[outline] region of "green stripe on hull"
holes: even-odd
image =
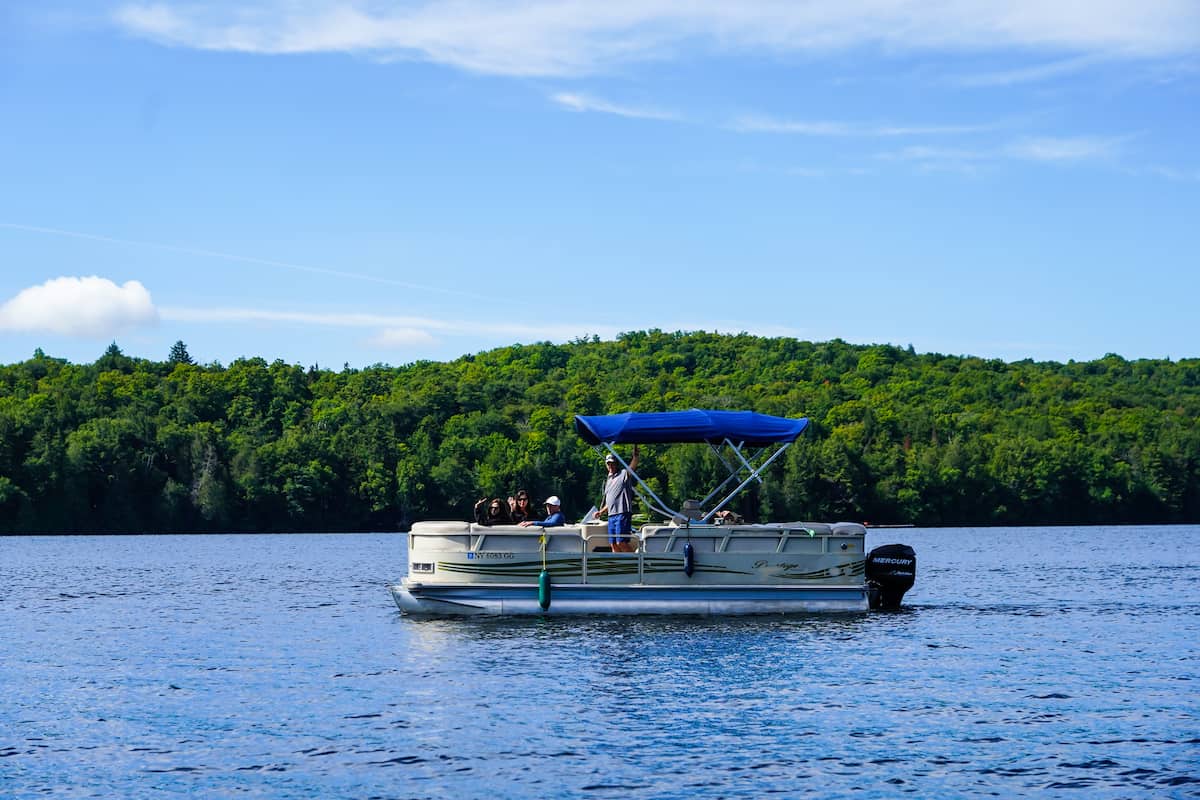
[[[459,562],[437,562],[437,571],[454,574],[502,577],[536,577],[542,569],[542,560],[532,561],[513,562],[501,564],[467,564]],[[582,559],[547,559],[546,569],[553,576],[582,576]]]

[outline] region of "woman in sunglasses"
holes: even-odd
[[[513,525],[507,502],[501,498],[483,498],[475,504],[475,519],[477,523],[485,526],[500,525]]]
[[[523,489],[519,489],[514,496],[509,498],[510,515],[513,523],[518,524],[533,519],[535,515],[528,492]]]

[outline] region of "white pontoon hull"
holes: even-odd
[[[856,523],[791,523],[767,525],[648,526],[635,535],[636,553],[610,553],[604,524],[549,528],[489,527],[452,522],[417,523],[409,535],[409,574],[390,590],[401,612],[414,615],[635,614],[725,615],[866,612],[870,605],[864,570],[865,529]],[[540,590],[539,580],[544,572],[549,585],[548,596]]]
[[[506,586],[432,586],[406,580],[390,589],[399,609],[408,614],[442,616],[475,615],[713,615],[798,614],[840,612],[865,612],[869,609],[866,586],[830,587],[744,587],[740,586],[698,587],[556,585],[552,589],[552,602],[545,611],[539,606],[537,583]]]

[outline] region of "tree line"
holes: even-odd
[[[655,330],[624,333],[616,339],[516,345],[442,362],[334,370],[247,358],[224,364],[195,364],[179,341],[163,362],[127,357],[115,343],[92,364],[75,364],[37,352],[25,362],[0,366],[0,532],[251,531],[395,530],[419,519],[468,519],[475,499],[527,489],[536,496],[560,495],[570,519],[597,503],[604,471],[598,454],[574,435],[573,415],[702,408],[741,409],[812,420],[809,431],[734,508],[751,520],[843,519],[926,525],[1200,522],[1200,360],[1128,360],[1113,354],[1090,362],[1016,362],[913,352],[913,348]],[[704,447],[645,447],[641,472],[666,499],[703,496],[722,469]]]

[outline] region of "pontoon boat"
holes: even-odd
[[[787,522],[746,525],[721,512],[802,434],[809,420],[775,417],[749,412],[696,410],[575,417],[576,433],[599,450],[606,450],[629,468],[614,446],[633,444],[697,444],[710,446],[729,475],[702,500],[684,502],[679,510],[670,507],[633,470],[642,503],[665,521],[642,526],[633,536],[637,552],[612,552],[605,522],[587,518],[578,524],[551,528],[483,525],[454,521],[416,522],[408,535],[408,576],[390,590],[402,613],[419,615],[524,614],[697,614],[704,615],[851,612],[897,607],[915,578],[915,553],[905,545],[887,545],[865,553],[865,527],[858,523]]]

